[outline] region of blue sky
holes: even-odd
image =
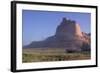
[[[57,26],[59,25],[62,20],[63,17],[65,17],[69,19],[74,20],[78,23],[80,24],[81,30],[82,31],[88,33],[90,32],[91,18],[91,14],[89,13],[84,13],[80,12],[82,13],[76,12],[59,12],[51,11],[53,12],[49,11],[43,11],[27,10],[23,10],[22,13],[22,24],[23,26],[22,31],[23,37],[21,38],[23,38],[22,42],[23,40],[23,45],[26,45],[32,42],[33,41],[37,41],[44,40],[46,38],[55,34]]]

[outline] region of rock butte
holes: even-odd
[[[64,17],[61,23],[57,28],[55,36],[56,35],[57,36],[68,37],[66,38],[71,38],[71,39],[77,36],[80,37],[82,37],[82,34],[79,24],[74,21],[70,20],[68,20],[65,18]]]
[[[83,49],[81,48],[84,43],[87,44],[91,45],[90,44],[90,36],[83,32],[81,32],[81,29],[79,24],[77,23],[76,22],[76,21],[71,20],[65,18],[65,16],[62,20],[62,21],[58,27],[56,29],[56,33],[52,36],[49,37],[42,41],[34,41],[30,43],[30,44],[23,47],[24,48],[52,48],[50,49],[57,48],[66,49],[67,50],[80,51]]]

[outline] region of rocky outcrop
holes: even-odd
[[[64,18],[63,18],[61,23],[60,24],[56,29],[56,32],[54,36],[51,36],[46,39],[43,41],[39,41],[35,42],[35,41],[32,42],[28,45],[23,47],[26,48],[62,48],[68,51],[81,51],[82,49],[82,47],[83,49],[85,44],[87,48],[87,43],[90,47],[90,36],[87,34],[83,32],[81,32],[81,29],[78,23],[76,23],[76,21],[71,20]],[[88,49],[90,49],[89,47]]]
[[[79,24],[78,25],[75,21],[69,20],[68,20],[65,18],[64,17],[61,23],[57,28],[56,32],[56,36],[62,36],[73,39],[73,38],[77,36],[82,37],[82,34]]]

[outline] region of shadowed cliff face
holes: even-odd
[[[34,42],[34,41],[28,45],[23,47],[24,48],[63,48],[67,50],[81,51],[84,44],[88,45],[86,44],[88,44],[90,48],[90,36],[87,34],[83,32],[81,32],[81,28],[80,28],[79,24],[74,21],[66,19],[67,18],[63,18],[62,21],[58,27],[56,28],[56,32],[54,36],[51,36],[47,38],[43,41]],[[86,49],[91,49],[89,48],[88,48]]]

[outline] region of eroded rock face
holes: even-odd
[[[90,45],[90,35],[89,37],[86,33],[82,32],[81,33],[81,29],[78,23],[75,22],[75,21],[64,18],[63,18],[61,23],[60,24],[56,29],[56,32],[54,36],[51,36],[47,38],[43,41],[34,42],[34,41],[28,45],[23,47],[26,48],[53,48],[51,49],[56,48],[62,48],[66,50],[67,52],[67,50],[70,51],[81,51],[83,47],[84,48],[85,48],[84,45],[85,44],[87,48],[87,44]],[[88,49],[90,49],[89,47]]]
[[[79,36],[82,37],[82,33],[80,27],[78,23],[76,23],[75,28],[75,36]]]
[[[70,36],[75,36],[75,34],[79,35],[80,36],[81,35],[81,31],[79,25],[75,23],[77,22],[69,20],[68,20],[65,18],[64,17],[61,23],[57,28],[56,33],[57,36],[67,36],[65,37]]]
[[[79,24],[74,21],[70,20],[68,20],[65,18],[64,17],[61,23],[57,28],[56,30],[56,34],[54,34],[58,37],[66,37],[70,39],[74,39],[72,38],[79,36],[77,37],[82,37],[82,34]]]

